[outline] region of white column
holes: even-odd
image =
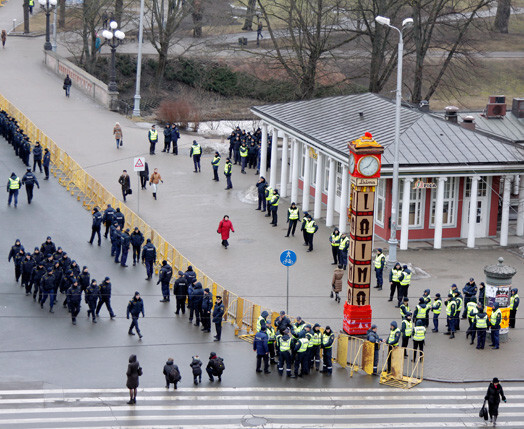
[[[302,212],[309,211],[309,207],[310,185],[310,167],[309,146],[304,143],[305,149],[305,162],[303,182],[302,208]]]
[[[336,189],[336,160],[333,158],[329,158],[329,170],[328,193],[327,207],[326,224],[327,227],[333,226],[334,222],[334,209]]]
[[[438,178],[437,193],[435,209],[435,218],[434,241],[434,248],[439,250],[442,246],[442,240],[443,218],[444,190],[445,183],[447,180],[447,178],[441,177]]]
[[[500,238],[500,246],[507,246],[508,242],[509,220],[510,197],[511,191],[511,176],[504,176],[504,185],[502,207],[501,227]]]
[[[467,246],[469,248],[475,248],[476,226],[477,207],[478,187],[478,182],[480,178],[479,176],[473,176],[471,179],[470,196],[469,219],[468,229]]]
[[[302,154],[300,141],[299,142],[294,139],[292,144],[293,146],[293,156],[292,169],[291,201],[297,203],[298,197],[298,187],[299,173],[301,162],[301,154]]]
[[[517,222],[516,233],[517,236],[524,236],[524,175],[521,174],[519,177],[518,208]]]
[[[261,150],[260,156],[260,171],[259,169],[260,176],[264,176],[265,175],[267,160],[267,146],[268,128],[266,123],[262,123],[261,128],[262,134],[262,138],[260,152]]]
[[[316,174],[315,190],[314,211],[314,218],[318,220],[321,216],[322,202],[323,176],[323,164],[324,156],[320,152],[316,152],[318,153],[317,157]]]
[[[282,141],[282,166],[280,170],[280,197],[287,197],[287,172],[288,168],[287,164],[288,144],[288,139],[287,134],[284,134],[284,137]]]
[[[276,187],[277,174],[278,166],[278,131],[275,127],[272,130],[272,137],[271,158],[270,181],[270,185],[274,190]]]
[[[403,193],[402,206],[401,227],[400,250],[408,250],[409,226],[409,216],[411,184],[414,180],[410,178],[403,178]]]
[[[342,167],[342,176],[341,193],[339,213],[339,229],[341,233],[346,232],[347,222],[348,197],[348,167],[343,164]]]
[[[292,182],[293,172],[293,166],[292,162],[294,161],[294,155],[295,145],[294,143],[295,139],[292,139],[291,143],[289,145],[289,157],[290,163],[289,174],[288,183],[290,183]]]

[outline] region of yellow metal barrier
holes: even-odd
[[[413,387],[422,382],[423,378],[423,359],[424,353],[410,348],[395,347],[388,350],[387,357],[384,361],[382,372],[380,376],[380,383],[391,386],[407,389]]]

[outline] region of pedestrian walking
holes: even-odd
[[[192,357],[192,362],[191,360],[190,366],[192,370],[194,385],[197,385],[202,382],[202,361],[200,360],[198,355],[196,355]]]
[[[224,170],[224,174],[226,177],[226,181],[227,185],[225,189],[226,190],[232,189],[233,187],[231,179],[232,173],[232,165],[230,159],[231,158],[226,158],[226,161]]]
[[[119,177],[118,182],[121,186],[122,194],[124,202],[126,202],[126,196],[132,194],[130,179],[129,174],[128,176],[127,170],[123,170],[123,174]]]
[[[217,231],[218,234],[221,234],[222,241],[222,245],[226,249],[228,248],[229,244],[228,240],[230,236],[230,231],[235,232],[232,223],[229,219],[229,215],[225,215],[221,221],[219,223]]]
[[[170,152],[171,140],[171,127],[169,123],[166,123],[166,124],[163,131],[164,137],[164,147],[162,151],[162,152],[166,152],[168,153]]]
[[[44,181],[49,179],[49,169],[51,157],[51,155],[48,149],[46,147],[44,150],[43,164],[45,175]]]
[[[148,164],[146,161],[144,164],[144,170],[139,172],[140,181],[141,185],[141,189],[144,190],[146,189],[147,182],[149,178],[149,169]]]
[[[215,325],[216,335],[214,341],[221,341],[222,323],[222,319],[225,311],[221,296],[217,296],[213,310],[212,317],[212,321]]]
[[[174,364],[174,359],[169,357],[163,369],[163,373],[165,377],[166,385],[166,389],[169,389],[171,382],[174,386],[174,390],[177,390],[177,385],[181,378],[180,372],[178,366]]]
[[[257,28],[257,47],[261,46],[260,45],[260,39],[264,38],[263,37],[262,31],[263,29],[263,25],[261,21],[259,21]]]
[[[137,356],[133,354],[129,357],[129,361],[128,368],[126,373],[127,379],[126,386],[129,390],[130,395],[130,399],[126,404],[132,405],[136,404],[137,389],[139,385],[139,378],[144,373],[137,360]]]
[[[36,263],[31,254],[28,251],[21,263],[21,286],[25,288],[26,296],[28,296],[30,292],[31,288],[31,276]]]
[[[333,259],[333,261],[332,265],[339,265],[338,259],[341,236],[340,232],[338,228],[334,228],[334,230],[332,234],[331,234],[329,238],[329,242],[331,243],[331,247]]]
[[[209,361],[207,366],[206,371],[209,377],[209,381],[214,382],[214,376],[217,376],[220,383],[221,377],[225,368],[225,366],[222,358],[217,356],[215,352],[211,352],[209,357]]]
[[[118,150],[120,146],[123,146],[123,134],[122,129],[119,123],[120,122],[116,122],[113,131],[114,137],[116,141],[116,146]]]
[[[12,171],[11,175],[8,180],[7,185],[7,192],[9,193],[8,202],[8,206],[10,206],[13,199],[14,197],[14,206],[16,209],[18,202],[18,196],[19,190],[21,186],[21,181],[19,177],[13,172]]]
[[[121,251],[121,228],[116,221],[111,229],[111,256],[115,257],[114,261],[116,262],[114,263],[119,263],[119,259]]]
[[[203,327],[201,330],[204,332],[209,333],[211,332],[211,312],[213,308],[213,297],[211,293],[209,288],[205,288],[203,297],[202,302],[202,310],[201,319]]]
[[[515,328],[515,324],[516,316],[519,304],[520,304],[520,299],[518,294],[518,290],[517,288],[513,288],[512,290],[511,288],[510,303],[509,329],[510,328]]]
[[[150,145],[150,155],[155,155],[155,148],[156,144],[158,141],[158,133],[154,124],[153,126],[152,124],[151,128],[148,133],[148,138]]]
[[[170,302],[169,284],[172,277],[173,273],[172,267],[168,264],[166,260],[162,260],[162,267],[159,273],[159,280],[157,281],[157,285],[161,283],[161,288],[163,299],[159,302]]]
[[[3,29],[1,33],[1,35],[2,47],[5,48],[6,39],[7,37],[7,33],[5,29]],[[33,1],[35,0],[30,0]]]
[[[33,198],[33,191],[35,183],[39,190],[40,187],[37,178],[31,170],[31,168],[27,168],[27,172],[25,174],[22,179],[22,184],[25,185],[28,203],[30,205]]]
[[[101,228],[103,216],[100,212],[98,208],[99,207],[94,207],[92,213],[92,230],[90,240],[87,242],[92,245],[96,234],[98,237],[98,246],[102,245],[101,244]]]
[[[128,320],[131,314],[132,322],[129,328],[128,333],[130,335],[136,335],[132,331],[134,327],[140,339],[144,336],[141,333],[139,328],[138,321],[140,313],[142,314],[142,317],[145,317],[143,300],[142,300],[138,291],[136,291],[134,297],[129,302],[127,308],[127,318]]]
[[[193,140],[193,143],[191,147],[189,156],[193,158],[194,168],[194,172],[196,173],[201,171],[200,159],[201,157],[202,151],[202,147],[198,144],[196,140]]]
[[[220,152],[216,151],[213,159],[211,162],[213,170],[213,180],[218,182],[219,181],[218,170],[221,158],[219,153]]]
[[[300,219],[299,218],[299,210],[296,205],[295,202],[292,202],[290,207],[289,207],[287,215],[288,229],[286,237],[289,237],[290,233],[294,237],[295,232],[297,224]],[[259,205],[260,203],[260,193],[259,195]]]
[[[43,155],[42,148],[39,142],[37,141],[33,150],[33,167],[32,171],[35,172],[35,169],[37,165],[38,165],[40,173],[42,173],[42,157]]]
[[[339,304],[341,300],[339,294],[342,290],[342,279],[344,275],[343,265],[338,265],[338,266],[334,271],[331,283],[332,283],[332,290],[330,296],[330,298],[335,298],[336,303],[337,301]]]
[[[156,200],[157,198],[157,194],[158,184],[163,182],[161,175],[158,173],[158,169],[156,168],[155,167],[153,174],[151,175],[149,183],[152,188],[153,194],[154,199]]]
[[[484,400],[488,402],[488,408],[490,419],[490,423],[491,421],[495,426],[497,421],[498,415],[498,411],[501,399],[506,403],[507,401],[503,391],[503,389],[497,377],[495,377],[489,385]]]
[[[173,293],[176,299],[176,309],[175,314],[178,315],[180,311],[185,315],[185,306],[188,295],[188,282],[183,272],[178,270],[178,275],[179,277],[175,280],[173,288]]]
[[[67,74],[65,79],[64,80],[63,84],[63,88],[65,91],[65,93],[66,97],[70,97],[70,90],[72,83],[72,82],[68,74]]]
[[[75,279],[72,286],[67,290],[67,301],[68,309],[71,314],[72,320],[72,324],[76,326],[76,318],[80,311],[81,306],[82,290],[78,283],[79,282]]]
[[[92,323],[97,323],[96,316],[96,309],[98,302],[100,298],[100,288],[97,283],[97,282],[94,278],[89,285],[85,289],[84,297],[85,295],[85,301],[89,308],[87,312],[87,317],[92,316]]]
[[[110,316],[111,321],[116,317],[111,306],[111,300],[112,286],[110,281],[110,277],[106,276],[104,280],[100,285],[100,297],[96,309],[96,316],[100,318],[99,313],[103,305],[105,304]]]
[[[136,266],[137,261],[139,263],[140,261],[141,247],[145,239],[142,233],[139,229],[138,227],[135,227],[133,232],[131,234],[131,241],[133,256],[133,266]]]
[[[379,337],[377,333],[377,325],[373,324],[367,332],[367,341],[368,341],[374,344],[374,348],[373,371],[372,375],[379,375],[378,372],[379,357],[380,343],[385,341]]]

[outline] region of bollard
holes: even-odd
[[[13,19],[13,26],[12,31],[14,31],[16,27],[16,19]]]

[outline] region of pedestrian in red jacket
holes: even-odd
[[[232,223],[229,219],[229,215],[225,215],[221,221],[220,222],[218,228],[217,233],[221,234],[222,241],[222,245],[227,249],[229,245],[228,240],[230,235],[230,231],[235,232]]]

